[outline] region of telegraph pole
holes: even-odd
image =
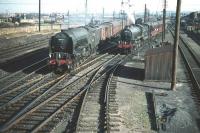
[[[87,0],[86,0],[85,5],[85,26],[87,23]]]
[[[123,4],[124,4],[123,0],[122,0],[121,5],[121,13],[122,25],[122,30],[124,28],[124,24],[123,17],[124,17],[123,10]]]
[[[52,18],[52,14],[50,14],[51,20],[51,30],[53,30],[53,25]]]
[[[68,24],[67,22],[68,26],[68,30],[70,28],[69,15],[69,9],[67,14],[68,16]]]
[[[39,0],[39,33],[41,29],[40,30],[41,22],[41,0]]]
[[[113,20],[115,20],[115,11],[113,11]]]
[[[164,0],[164,4],[163,13],[163,27],[162,38],[162,42],[164,42],[165,38],[165,27],[166,23],[165,25],[166,15],[166,0]]]
[[[181,4],[181,0],[177,0],[176,16],[176,20],[175,35],[174,42],[173,57],[172,76],[171,89],[174,90],[175,90],[176,86],[176,76],[177,62],[178,50],[179,38],[180,22],[180,16]]]

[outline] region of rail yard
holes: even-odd
[[[0,17],[0,58],[0,133],[92,133],[96,132],[101,133],[187,133],[200,133],[200,127],[200,39],[199,35],[200,13],[194,12],[187,14],[182,13],[180,18],[179,5],[181,0],[177,1],[176,19],[172,16],[166,14],[166,0],[164,4],[163,15],[154,15],[150,14],[146,4],[144,14],[142,15],[135,14],[131,16],[125,9],[126,5],[131,8],[130,1],[121,1],[122,10],[117,16],[113,11],[113,16],[107,15],[106,17],[103,7],[103,18],[99,19],[101,15],[89,15],[87,8],[88,1],[86,0],[85,7],[85,24],[83,24],[83,15],[74,13],[73,22],[70,27],[70,11],[66,14],[53,13],[49,15],[41,13],[39,5],[39,14],[19,14],[9,17]],[[41,29],[41,22],[46,29]],[[9,28],[16,31],[12,34]],[[131,17],[138,18],[134,21]],[[52,29],[55,24],[57,29]],[[35,17],[39,17],[38,21]],[[89,16],[91,19],[89,23]]]

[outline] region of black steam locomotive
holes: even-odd
[[[135,44],[140,41],[144,38],[146,37],[146,33],[143,31],[146,31],[146,27],[144,27],[141,25],[130,25],[132,26],[127,26],[126,28],[121,31],[121,41],[118,46],[118,48],[120,52],[120,53],[125,54],[130,53],[132,49],[136,48],[134,47],[138,45]]]
[[[53,69],[57,69],[60,71],[61,71],[66,68],[68,69],[72,69],[76,63],[77,63],[83,58],[90,55],[92,53],[96,51],[96,48],[99,42],[98,30],[94,30],[93,28],[89,27],[78,27],[80,28],[76,28],[65,30],[63,30],[51,38],[49,45],[49,55],[50,59],[49,63],[51,68]]]

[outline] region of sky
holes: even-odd
[[[80,13],[85,11],[85,1],[87,0],[41,0],[41,5],[42,13],[47,13],[58,12],[65,13],[69,10],[71,12],[76,12]],[[40,0],[0,0],[0,13],[15,12],[38,12],[38,1]],[[105,14],[106,13],[110,13],[114,11],[118,13],[121,9],[121,0],[88,0],[88,12],[91,13],[102,13],[104,7]],[[165,0],[130,0],[132,6],[129,10],[136,12],[134,13],[144,12],[144,7],[145,3],[147,4],[147,8],[150,9],[150,12],[161,12],[163,7],[163,1]],[[200,11],[200,0],[182,0],[181,11]],[[167,0],[167,10],[170,11],[175,11],[176,9],[176,0]],[[124,8],[128,10],[128,8],[125,4]],[[122,0],[124,1],[129,1],[127,0]]]

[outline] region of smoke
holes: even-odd
[[[125,10],[126,13],[128,17],[128,20],[132,21],[130,22],[134,24],[135,24],[135,19],[134,12],[130,10]]]
[[[131,21],[131,23],[135,24],[135,19],[133,7],[133,2],[132,4],[130,0],[127,1],[123,2],[122,7],[123,11],[124,10],[128,17],[129,18],[127,19]]]

